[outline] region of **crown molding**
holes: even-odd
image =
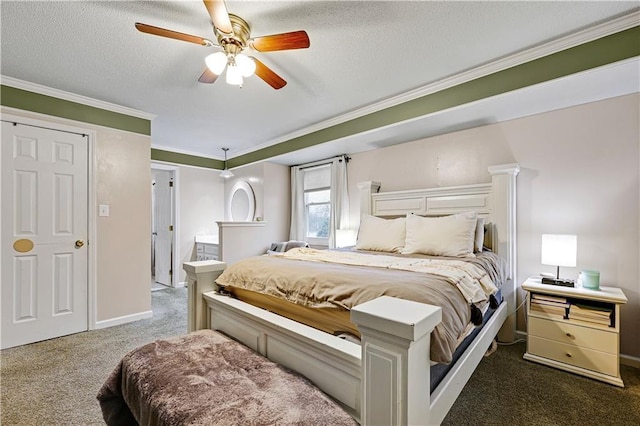
[[[69,101],[121,114],[151,121],[156,115],[142,111],[103,101],[49,87],[2,75],[0,75],[0,83],[3,85],[20,89],[39,94]]]
[[[640,19],[640,10],[612,20],[556,39],[538,46],[508,56],[489,63],[426,85],[353,111],[349,112],[298,130],[264,143],[236,152],[231,159],[327,128],[391,107],[449,88],[522,64],[574,47],[638,26]]]
[[[151,143],[151,148],[154,149],[180,154],[188,155],[202,158],[215,160],[224,161],[224,156],[219,156],[221,157],[208,155],[202,153],[178,148],[155,144]]]
[[[38,120],[47,121],[51,121],[51,115],[33,111],[16,108],[4,105],[0,105],[0,114],[5,114],[3,113],[12,114],[25,118],[33,118]],[[97,127],[107,129],[114,130],[114,127],[105,126],[105,125],[82,121],[70,118],[55,116],[55,119],[58,124],[62,126],[68,126],[76,128],[83,128],[86,126],[90,126],[90,128]],[[145,135],[125,129],[115,128],[117,130],[139,136],[145,136],[151,138],[151,135]]]

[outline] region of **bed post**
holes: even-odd
[[[371,195],[377,193],[381,186],[381,182],[370,181],[362,182],[357,184],[358,188],[360,191],[360,217],[364,214],[372,214],[373,208],[372,203],[372,199]]]
[[[218,261],[208,260],[210,261],[196,261],[183,263],[183,268],[187,274],[188,280],[188,293],[187,297],[188,301],[188,332],[209,328],[207,310],[207,303],[203,297],[203,293],[218,290],[214,280],[223,272],[226,267],[226,263]]]
[[[430,424],[430,365],[429,361],[430,347],[430,333],[441,320],[442,314],[440,307],[386,296],[355,306],[351,311],[351,321],[357,325],[361,334],[361,392],[362,397],[360,421],[363,426],[375,424],[402,425]]]
[[[516,177],[520,170],[517,163],[492,166],[488,169],[492,177],[493,217],[495,228],[493,234],[492,249],[501,256],[507,260],[507,280],[502,288],[502,293],[507,305],[509,315],[499,333],[499,340],[506,342],[511,342],[515,340],[516,326],[517,288],[516,225]]]

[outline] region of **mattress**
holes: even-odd
[[[501,292],[500,290],[494,296],[497,303],[496,305],[490,305],[486,310],[483,316],[483,322],[480,326],[473,327],[467,335],[456,348],[452,358],[452,362],[447,364],[439,363],[433,364],[430,369],[430,392],[433,392],[435,388],[439,385],[442,380],[451,369],[455,363],[462,355],[482,329],[487,322],[497,310],[499,304],[504,303]]]
[[[428,265],[438,265],[435,274],[389,268],[339,264],[321,261],[294,260],[271,256],[260,256],[246,259],[231,266],[215,281],[224,289],[243,301],[332,334],[348,333],[358,336],[357,327],[349,320],[349,308],[384,295],[441,306],[443,320],[431,335],[431,360],[440,363],[450,363],[453,359],[454,351],[473,327],[472,318],[475,308],[475,324],[482,323],[482,313],[488,305],[489,295],[484,301],[476,300],[473,304],[466,300],[454,281],[438,274],[442,264],[448,266],[461,264],[461,259],[423,256],[416,256],[420,259],[434,259]],[[504,279],[504,262],[494,253],[482,253],[476,257],[463,260],[481,271],[480,275],[489,279],[499,287]],[[378,264],[385,256],[373,259],[374,264]],[[461,267],[468,269],[468,264]]]

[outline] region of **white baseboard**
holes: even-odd
[[[620,356],[620,363],[623,365],[633,367],[639,369],[640,369],[640,358],[622,354]]]
[[[153,312],[151,310],[147,311],[138,313],[110,319],[96,322],[95,329],[101,329],[124,324],[143,319],[152,318]]]

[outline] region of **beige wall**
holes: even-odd
[[[621,286],[630,302],[622,308],[621,353],[640,358],[640,341],[635,337],[640,326],[640,183],[639,94],[634,94],[500,123],[489,125],[353,155],[349,167],[349,175],[352,219],[357,223],[359,204],[357,182],[372,180],[382,182],[382,191],[487,182],[491,180],[487,169],[490,165],[518,162],[522,170],[517,181],[518,282],[541,272],[553,272],[554,268],[540,264],[541,233],[572,233],[578,235],[578,256],[576,268],[561,268],[561,276],[575,278],[580,269],[600,269],[602,285]],[[526,329],[520,314],[519,330]]]
[[[95,244],[96,256],[95,272],[96,304],[95,321],[100,322],[118,318],[150,313],[151,308],[150,285],[150,205],[151,201],[150,184],[150,137],[143,135],[25,111],[3,108],[9,114],[68,125],[96,132],[95,148],[93,161],[96,193],[93,206],[89,206],[96,214],[96,239],[89,244]],[[111,214],[107,217],[97,217],[98,204],[109,204]]]
[[[96,159],[96,180],[97,184],[96,205],[108,204],[110,212],[109,217],[97,217],[97,322],[125,316],[133,315],[151,310],[150,283],[151,200],[150,153],[150,137],[121,131],[99,128],[97,136]]]
[[[230,178],[226,179],[225,186],[224,200],[225,204],[225,215],[224,220],[227,221],[231,220],[227,214],[226,205],[229,201],[230,193],[234,185],[240,181],[245,181],[250,185],[254,193],[255,199],[255,208],[254,221],[258,218],[263,219],[264,213],[264,163],[258,163],[240,167],[232,170],[234,176]]]
[[[196,259],[194,237],[202,235],[218,235],[216,221],[224,220],[224,191],[225,183],[224,178],[219,177],[220,171],[209,169],[185,166],[177,166],[179,178],[178,178],[180,218],[178,225],[180,263]],[[186,282],[186,273],[180,268],[179,282]]]
[[[255,220],[259,219],[268,223],[263,231],[268,241],[276,242],[289,240],[290,206],[290,171],[289,167],[273,163],[263,162],[233,169],[234,177],[228,179],[225,185],[225,203],[229,202],[230,192],[236,182],[243,180],[249,183],[253,190],[255,197]],[[230,219],[226,216],[225,221]]]
[[[290,224],[290,169],[289,167],[271,163],[263,163],[264,169],[264,178],[265,184],[263,188],[264,193],[263,208],[263,218],[267,223],[267,234],[271,242],[284,241],[289,240]]]

